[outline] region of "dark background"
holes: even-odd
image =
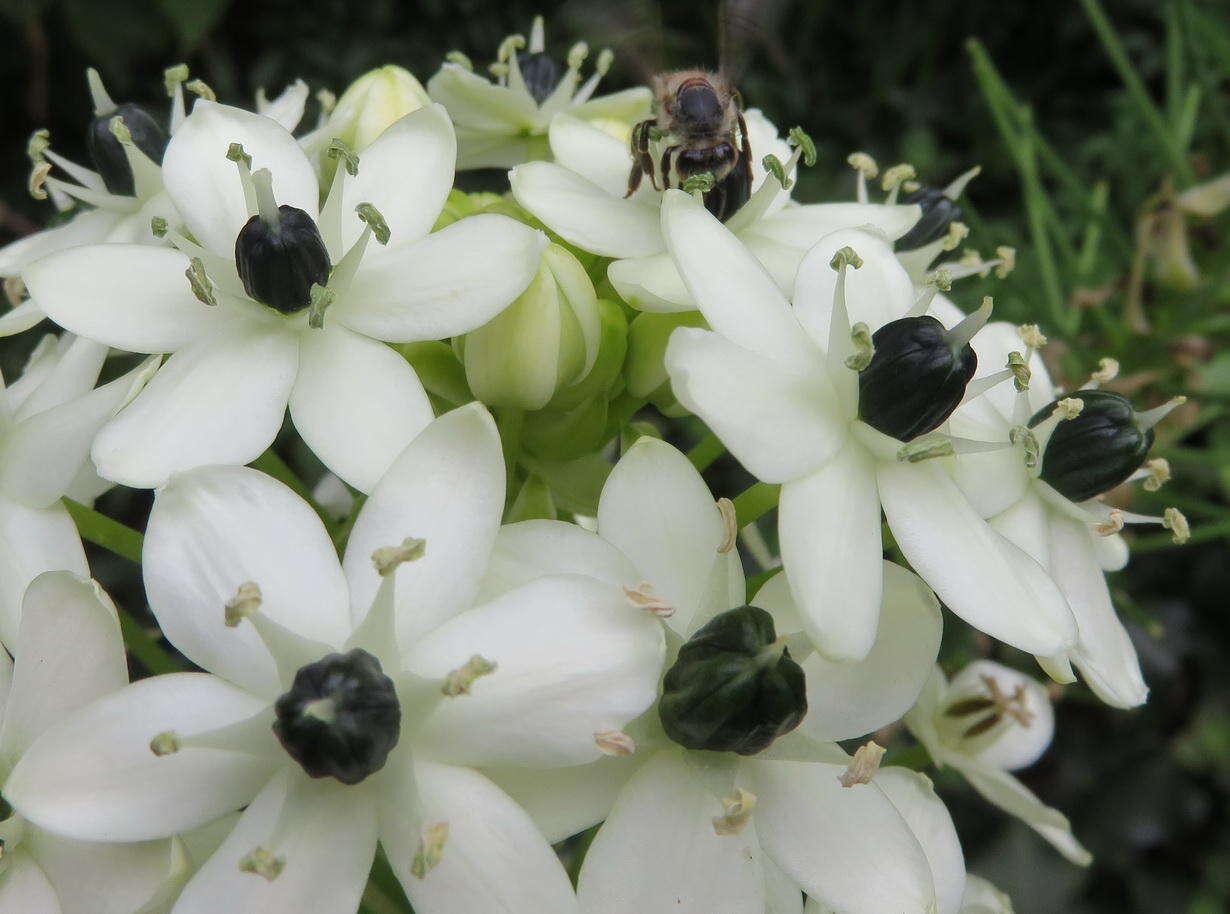
[[[1111,288],[1106,314],[1084,322],[1069,350],[1088,348],[1077,370],[1088,371],[1102,350],[1116,353],[1139,391],[1194,386],[1214,415],[1161,443],[1173,460],[1195,530],[1206,517],[1213,528],[1179,551],[1148,535],[1128,569],[1111,580],[1136,638],[1153,692],[1147,707],[1128,713],[1104,708],[1081,688],[1065,690],[1053,749],[1023,778],[1040,796],[1066,812],[1097,860],[1087,872],[1068,865],[1039,839],[942,775],[937,779],[958,821],[971,869],[990,877],[1012,894],[1019,912],[1210,913],[1226,910],[1230,891],[1230,832],[1225,811],[1230,788],[1230,643],[1225,620],[1230,577],[1225,490],[1230,481],[1230,435],[1218,411],[1230,393],[1230,365],[1220,360],[1230,267],[1216,222],[1192,233],[1205,284],[1182,295],[1148,287],[1157,334],[1128,340],[1110,331],[1127,265],[1125,249],[1099,256],[1091,283]],[[817,141],[821,161],[801,177],[798,199],[848,198],[854,185],[844,155],[861,148],[886,164],[906,160],[937,185],[977,162],[985,169],[971,190],[981,247],[1014,242],[1023,250],[1021,268],[1002,290],[1009,317],[1037,319],[1037,265],[1031,261],[1018,171],[971,74],[966,38],[978,36],[1018,98],[1032,105],[1040,130],[1083,182],[1108,181],[1110,220],[1124,238],[1166,169],[1076,0],[900,2],[779,2],[757,15],[758,30],[741,41],[749,60],[742,93],[783,127],[800,123]],[[275,93],[296,77],[337,92],[362,71],[389,61],[405,65],[425,83],[450,48],[463,50],[484,67],[504,35],[527,29],[535,11],[548,14],[548,47],[562,55],[575,35],[609,28],[612,5],[569,3],[552,19],[555,5],[467,0],[410,4],[378,0],[145,0],[9,0],[0,4],[0,242],[29,231],[47,219],[50,207],[25,195],[25,139],[35,127],[49,126],[56,150],[85,161],[82,132],[90,107],[83,70],[96,65],[117,101],[139,101],[165,111],[162,68],[183,60],[226,101],[249,105],[258,86]],[[1222,3],[1165,6],[1201,13],[1185,73],[1204,82],[1204,103],[1190,156],[1198,175],[1217,174],[1229,165],[1225,88],[1230,38]],[[1120,0],[1105,7],[1151,95],[1162,97],[1168,67],[1164,4],[1153,0]],[[668,65],[712,64],[717,40],[713,12],[704,4],[665,3],[660,13]],[[95,570],[121,602],[137,607],[142,597],[131,570],[95,556]],[[0,364],[10,378],[38,334],[0,342]],[[989,650],[954,622],[945,646],[952,657]],[[100,507],[139,522],[140,497],[119,491]],[[606,87],[619,88],[638,79],[626,47]],[[981,288],[961,286],[957,298],[969,305]],[[996,657],[1026,662],[999,647]],[[1065,276],[1064,294],[1078,290]]]

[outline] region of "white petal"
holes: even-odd
[[[31,508],[0,494],[0,642],[16,651],[23,595],[29,583],[45,571],[64,570],[83,576],[90,574],[75,525],[62,504],[57,503],[47,508]]]
[[[952,480],[939,468],[925,463],[880,462],[877,474],[882,504],[893,534],[907,559],[947,606],[976,628],[1030,653],[1051,656],[1065,651],[1075,640],[1075,623],[1065,601],[1037,563],[986,525],[960,494]]]
[[[1120,534],[1114,534],[1110,536],[1098,536],[1093,539],[1095,553],[1098,557],[1099,564],[1104,571],[1119,571],[1125,567],[1130,557],[1128,545],[1124,537]]]
[[[778,287],[759,262],[738,239],[696,201],[682,191],[668,191],[662,205],[662,233],[684,281],[712,330],[762,357],[779,363],[783,370],[809,379],[823,374],[821,354],[814,348]]]
[[[452,186],[457,145],[452,124],[443,107],[437,104],[411,112],[389,126],[361,155],[357,176],[343,178],[342,223],[342,247],[347,250],[357,239],[365,225],[353,212],[360,203],[371,203],[379,210],[390,230],[390,244],[395,248],[416,240],[427,234],[438,217]]]
[[[0,758],[12,764],[41,732],[91,701],[128,685],[127,664],[115,606],[96,583],[65,571],[51,571],[37,577],[27,588],[23,602],[21,624],[14,650],[17,660],[0,735]]]
[[[26,268],[22,275],[32,298],[51,320],[80,336],[128,351],[152,353],[174,351],[214,330],[229,316],[221,308],[208,306],[195,299],[185,273],[190,259],[174,249],[131,244],[107,244],[76,247],[53,254]]]
[[[369,493],[394,460],[433,418],[432,408],[414,370],[404,358],[388,346],[329,323],[322,331],[308,331],[300,336],[299,372],[288,402],[292,419],[305,442],[327,467],[358,490]]]
[[[0,910],[23,914],[62,914],[57,894],[43,871],[29,853],[19,847],[7,863],[5,871],[0,874]]]
[[[629,781],[587,853],[578,882],[580,908],[587,914],[712,914],[716,912],[762,912],[764,905],[764,890],[754,850],[755,837],[749,825],[738,834],[716,835],[712,820],[722,815],[720,798],[710,793],[703,780],[688,768],[677,748],[659,752]]]
[[[939,647],[942,623],[938,602],[919,577],[891,562],[882,562],[883,600],[875,642],[864,660],[854,663],[831,662],[817,655],[808,656],[802,663],[806,675],[809,709],[802,728],[815,738],[826,741],[848,739],[868,734],[900,718],[915,702],[931,673]],[[773,613],[780,634],[790,634],[790,620],[799,616],[782,575],[773,577],[753,599],[754,604]]]
[[[159,759],[148,748],[152,737],[170,729],[186,737],[240,721],[261,710],[263,702],[215,677],[194,672],[159,676],[140,681],[91,704],[45,732],[23,756],[4,786],[4,796],[28,819],[49,830],[87,841],[139,841],[164,837],[196,827],[248,802],[271,774],[270,763],[258,757],[231,751],[187,748]]]
[[[898,766],[880,769],[873,780],[888,797],[904,818],[921,845],[929,862],[936,891],[937,914],[956,914],[960,911],[966,878],[963,852],[949,812],[935,792],[931,780],[923,775]]]
[[[262,103],[264,96],[263,89],[258,93],[257,112],[276,121],[288,131],[293,131],[299,124],[303,116],[305,105],[310,91],[308,85],[301,79],[297,79],[292,83],[288,84],[278,96]]]
[[[845,766],[820,762],[757,761],[747,765],[751,790],[758,797],[752,820],[764,851],[808,894],[844,914],[925,914],[935,902],[930,868],[925,853],[902,816],[874,782],[845,789],[838,780]]]
[[[665,360],[674,393],[683,405],[700,416],[751,474],[766,482],[785,482],[811,473],[839,449],[845,438],[845,430],[832,389],[824,380],[813,382],[784,371],[779,363],[752,352],[714,332],[682,326],[672,333]]]
[[[786,483],[780,492],[778,530],[783,565],[807,632],[819,652],[831,660],[845,662],[862,660],[870,651],[878,630],[882,592],[880,506],[876,485],[874,460],[851,438],[840,452],[809,476]]]
[[[427,90],[432,99],[443,104],[457,123],[491,129],[502,127],[520,128],[529,124],[534,117],[535,107],[532,98],[523,92],[516,92],[504,86],[495,85],[482,76],[457,64],[445,63],[437,73],[429,79]]]
[[[328,644],[340,645],[350,632],[348,593],[332,544],[312,509],[284,485],[250,468],[214,466],[179,474],[157,494],[149,519],[143,551],[144,581],[150,604],[168,640],[199,666],[272,699],[280,689],[272,658],[250,624],[229,628],[224,623],[224,605],[235,597],[240,585],[251,581],[261,589],[261,612],[302,636]]]
[[[994,679],[1003,695],[1013,695],[1019,687],[1024,697],[1023,705],[1030,718],[1028,727],[1015,724],[994,729],[986,736],[973,739],[965,747],[983,763],[1010,770],[1026,767],[1037,760],[1050,744],[1054,733],[1054,713],[1045,687],[1030,676],[998,663],[983,660],[968,664],[949,684],[945,702],[950,704],[966,697],[984,697],[988,695],[985,679]],[[963,729],[965,724],[945,721],[941,725],[947,724],[954,729]]]
[[[612,196],[596,184],[558,164],[543,162],[528,162],[510,171],[511,188],[517,202],[567,241],[587,251],[603,256],[619,258],[642,257],[661,252],[665,246],[659,225],[659,209],[655,205]]]
[[[597,824],[607,817],[618,795],[628,780],[637,770],[642,759],[634,757],[608,757],[588,764],[544,771],[517,767],[486,768],[483,772],[529,814],[548,842],[554,844]]]
[[[628,144],[576,116],[568,114],[560,114],[553,118],[548,131],[552,154],[558,164],[590,181],[614,198],[623,198],[626,194],[632,159]],[[646,175],[638,196],[653,192]]]
[[[539,257],[548,240],[542,233],[502,215],[482,214],[462,219],[411,244],[367,252],[352,285],[328,315],[372,338],[394,342],[408,342],[448,338],[481,326],[510,304],[528,285],[539,267]]]
[[[610,264],[607,273],[609,279],[625,302],[637,310],[669,313],[695,310],[696,304],[679,273],[672,256],[667,251],[647,256],[617,260]]]
[[[961,914],[1013,914],[1012,904],[1007,895],[999,891],[991,882],[971,873],[966,876],[966,887],[962,902]]]
[[[608,478],[599,501],[598,533],[621,550],[634,564],[640,579],[622,582],[631,587],[647,581],[657,597],[664,599],[676,610],[666,621],[677,632],[686,633],[715,572],[716,558],[726,533],[722,517],[704,480],[685,456],[669,444],[650,437],[642,437],[625,453]]]
[[[621,591],[576,574],[538,579],[487,604],[456,617],[414,644],[405,655],[406,668],[423,678],[440,679],[477,654],[497,664],[497,670],[474,681],[471,694],[439,700],[420,719],[423,728],[418,742],[431,757],[460,764],[552,767],[583,764],[602,757],[594,734],[623,727],[653,703],[664,652],[662,630],[656,619],[630,605]]]
[[[28,299],[0,316],[0,338],[23,332],[35,326],[47,316],[32,299]]]
[[[92,209],[78,214],[62,225],[33,233],[10,243],[0,249],[0,276],[6,277],[19,275],[30,264],[52,253],[69,248],[103,241],[121,218],[120,214],[103,209]]]
[[[372,794],[328,782],[308,782],[296,771],[289,777],[274,778],[247,808],[228,837],[184,889],[174,909],[177,914],[211,914],[222,911],[249,912],[264,914],[299,914],[306,911],[349,912],[356,911],[376,849],[377,816]],[[274,880],[239,870],[239,862],[258,846],[265,846],[286,865]],[[288,795],[287,782],[295,784]],[[274,842],[275,832],[282,840]]]
[[[447,823],[448,831],[439,862],[420,879],[408,872],[421,840],[416,822],[405,815],[390,815],[381,824],[381,843],[417,914],[471,914],[501,911],[541,914],[576,914],[576,899],[560,862],[526,813],[479,773],[459,767],[420,763],[415,770],[422,806],[422,822]]]
[[[91,455],[100,475],[116,482],[140,488],[160,487],[174,473],[208,464],[244,464],[258,457],[273,441],[281,425],[297,369],[298,349],[296,336],[279,327],[238,322],[173,354],[139,396],[98,432]]]
[[[1006,510],[1024,498],[1031,480],[1020,449],[1012,447],[998,450],[957,454],[948,462],[951,473],[962,493],[981,517],[989,518]],[[993,414],[989,423],[971,407],[982,404],[976,401],[956,411],[949,419],[947,431],[954,436],[977,441],[1002,442],[1007,440],[1009,426]]]
[[[1015,324],[1003,321],[992,321],[975,335],[970,343],[978,357],[978,366],[975,377],[980,378],[1004,369],[1010,352],[1025,353],[1025,345]],[[1031,415],[1050,403],[1058,393],[1051,381],[1044,360],[1036,350],[1029,361],[1030,378],[1027,396]],[[985,403],[995,410],[1003,419],[1011,423],[1016,402],[1016,390],[1011,382],[997,385],[978,398],[974,403]],[[948,319],[942,306],[948,302],[942,295],[937,295],[931,309],[933,314],[943,320]],[[958,312],[956,317],[964,317]]]
[[[1090,686],[1101,699],[1114,706],[1128,708],[1144,703],[1148,694],[1135,649],[1112,604],[1108,587],[1099,564],[1092,532],[1078,521],[1051,513],[1050,568],[1076,616],[1079,633],[1078,645],[1072,656]]]
[[[575,524],[549,520],[529,520],[500,527],[478,600],[485,601],[514,589],[542,576],[573,573],[586,575],[618,588],[637,578],[637,569],[625,555],[603,538]]]
[[[299,208],[315,219],[318,205],[318,182],[311,164],[293,136],[280,124],[269,117],[200,99],[172,137],[163,159],[162,172],[167,191],[195,238],[206,248],[221,255],[232,251],[238,233],[250,216],[236,164],[225,156],[231,143],[240,143],[251,160],[251,170],[269,169],[273,179],[273,193],[278,204]]]
[[[63,334],[56,342],[54,349],[46,358],[37,360],[37,364],[28,364],[20,379],[10,388],[10,402],[14,408],[14,416],[19,422],[80,397],[93,388],[108,351],[106,346],[71,334]],[[30,389],[19,394],[18,390],[31,374],[37,378]],[[30,358],[34,363],[38,349]]]
[[[432,422],[401,454],[368,498],[350,534],[343,563],[357,620],[368,610],[381,582],[372,562],[372,553],[379,548],[398,545],[410,536],[426,540],[425,556],[397,568],[396,592],[399,640],[404,649],[415,637],[472,605],[499,526],[505,498],[505,474],[499,436],[492,418],[480,404],[472,404],[447,413]]]
[[[828,203],[785,207],[755,224],[755,232],[781,245],[806,249],[811,247],[825,235],[843,229],[871,228],[884,236],[891,242],[902,236],[917,222],[920,212],[918,205],[898,205],[843,203]]]

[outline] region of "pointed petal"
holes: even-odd
[[[716,835],[712,820],[722,815],[722,803],[687,766],[677,748],[661,751],[642,767],[624,789],[586,855],[578,883],[579,903],[585,914],[676,914],[710,914],[717,911],[760,912],[764,906],[764,890],[753,849],[756,838],[750,825],[737,834]]]
[[[870,651],[878,630],[882,591],[880,509],[873,458],[851,438],[842,450],[813,474],[785,484],[780,494],[778,527],[780,547],[786,575],[802,617],[804,628],[819,652],[830,660],[843,662],[863,660]]]
[[[367,612],[381,580],[372,563],[372,553],[379,548],[396,545],[413,536],[427,541],[424,556],[397,569],[396,591],[399,643],[409,646],[417,636],[472,605],[499,526],[505,498],[505,474],[499,436],[490,414],[478,403],[450,411],[429,424],[397,459],[366,501],[348,540],[343,566],[348,580],[356,623]]]
[[[94,386],[107,354],[107,346],[65,333],[57,341],[53,352],[44,360],[40,358],[38,366],[28,364],[20,379],[10,389],[10,399],[17,421],[21,421],[80,397],[91,390]],[[13,401],[18,395],[17,390],[30,373],[38,378],[21,397],[20,405]]]
[[[32,328],[45,319],[46,315],[32,299],[28,299],[0,316],[0,338],[11,336]]]
[[[494,129],[502,126],[519,129],[529,124],[534,117],[535,109],[532,98],[523,92],[515,92],[507,87],[495,85],[486,78],[457,64],[445,63],[427,84],[427,90],[433,100],[443,104],[458,124]]]
[[[322,462],[344,480],[362,492],[370,492],[394,460],[433,418],[432,408],[414,370],[405,359],[388,346],[352,332],[334,323],[317,332],[309,331],[301,337],[299,371],[289,402],[290,414],[300,435]]]
[[[539,258],[548,240],[544,234],[502,215],[482,214],[462,219],[415,242],[368,252],[344,297],[330,311],[329,316],[372,338],[394,342],[408,342],[442,339],[476,329],[508,306],[529,284],[539,266]]]
[[[298,339],[283,328],[238,322],[173,354],[136,399],[103,427],[95,440],[91,455],[100,475],[119,483],[144,489],[161,486],[173,473],[208,464],[244,464],[256,458],[273,442],[282,422],[298,365]]]
[[[632,160],[629,145],[577,116],[561,113],[553,118],[548,131],[552,154],[559,165],[581,176],[596,185],[612,198],[623,198],[626,192]],[[646,179],[636,197],[654,192]]]
[[[637,569],[626,556],[605,539],[575,524],[549,520],[529,520],[500,527],[478,600],[484,602],[546,575],[582,574],[617,588],[630,583],[634,586],[639,582]]]
[[[162,173],[167,191],[194,236],[205,248],[222,255],[232,251],[237,235],[250,216],[236,165],[225,156],[231,143],[240,143],[251,160],[251,170],[269,169],[273,177],[273,193],[278,204],[296,207],[315,219],[318,205],[318,183],[313,167],[293,136],[280,124],[269,117],[200,99],[172,137],[163,158]]]
[[[275,698],[280,688],[271,656],[251,625],[225,626],[224,609],[243,583],[254,582],[261,590],[261,612],[302,636],[328,644],[340,645],[350,632],[348,592],[332,544],[312,509],[286,486],[248,467],[205,467],[175,476],[157,495],[149,518],[143,552],[144,583],[150,604],[168,640],[199,666],[260,694]]]
[[[666,313],[693,311],[697,305],[679,273],[672,256],[667,251],[647,256],[617,260],[608,267],[607,275],[619,294],[630,306],[639,310]]]
[[[813,472],[842,446],[846,433],[832,388],[824,381],[813,383],[788,372],[772,360],[752,352],[714,332],[682,326],[672,333],[665,360],[674,393],[683,405],[700,416],[751,474],[766,482],[785,482]]]
[[[871,229],[891,242],[905,234],[919,220],[920,208],[916,205],[900,205],[840,203],[787,206],[755,223],[755,232],[774,242],[791,247],[808,249],[826,235],[842,229]]]
[[[260,100],[263,96],[263,89],[258,97],[257,112],[274,120],[288,131],[294,131],[302,119],[310,87],[301,79],[297,79],[292,83],[288,84],[278,96],[261,104]]]
[[[242,720],[262,709],[263,702],[213,676],[195,673],[162,675],[139,681],[95,702],[46,731],[23,755],[4,786],[4,796],[28,819],[49,830],[86,841],[140,841],[163,837],[197,827],[248,802],[272,773],[269,761],[256,756],[224,750],[187,748],[159,759],[149,748],[151,737],[170,729],[186,737]]]
[[[0,276],[6,277],[19,275],[27,266],[52,253],[69,248],[103,241],[121,218],[120,214],[100,209],[93,209],[78,214],[62,225],[33,233],[10,243],[0,248]]]
[[[934,790],[931,780],[922,774],[898,767],[886,767],[877,772],[873,781],[882,790],[905,819],[926,854],[936,891],[937,914],[956,914],[960,911],[966,878],[963,852],[949,812]]]
[[[81,542],[74,524],[63,505],[58,503],[46,508],[31,508],[0,494],[0,642],[16,651],[23,595],[29,583],[45,571],[64,570],[86,577],[89,572]]]
[[[664,652],[662,629],[655,619],[630,605],[621,591],[579,575],[561,575],[537,580],[453,619],[416,642],[405,654],[405,668],[426,679],[439,679],[465,664],[475,653],[498,665],[495,671],[474,681],[471,694],[441,699],[421,717],[420,745],[429,756],[458,764],[557,767],[588,763],[603,756],[594,734],[623,727],[653,703]]]

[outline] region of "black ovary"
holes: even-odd
[[[278,208],[280,225],[276,229],[267,224],[259,214],[251,217],[241,230],[236,240],[235,251],[236,267],[248,295],[284,314],[294,313],[309,306],[311,289],[314,284],[324,286],[328,282],[330,263],[328,252],[314,220],[304,211],[288,205],[282,205]]]
[[[517,56],[518,66],[530,95],[540,105],[549,97],[559,83],[560,75],[559,65],[544,52],[519,52]]]
[[[168,142],[167,134],[154,118],[138,105],[122,104],[110,113],[93,117],[87,132],[87,145],[89,154],[108,191],[113,194],[127,196],[135,195],[134,178],[123,146],[111,130],[111,121],[118,115],[130,133],[133,143],[155,163],[160,165]]]
[[[945,196],[941,190],[929,187],[922,187],[901,197],[899,202],[903,204],[919,204],[922,210],[920,218],[910,230],[896,242],[895,249],[899,251],[910,251],[927,245],[945,236],[951,223],[962,220],[962,210],[957,202]]]

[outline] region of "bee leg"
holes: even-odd
[[[678,145],[674,145],[667,148],[662,154],[660,164],[662,174],[663,186],[663,190],[673,186],[672,179],[678,177],[676,173],[676,161],[677,153],[683,148]]]
[[[646,171],[646,161],[649,166],[648,170],[652,177],[652,160],[648,153],[648,129],[652,121],[647,120],[639,123],[634,127],[630,141],[630,145],[633,162],[628,182],[628,188],[625,197],[630,197],[639,187],[643,175]]]
[[[740,153],[750,171],[750,165],[752,153],[750,146],[748,130],[743,115],[742,110],[738,110],[737,117],[737,123],[741,134]]]

